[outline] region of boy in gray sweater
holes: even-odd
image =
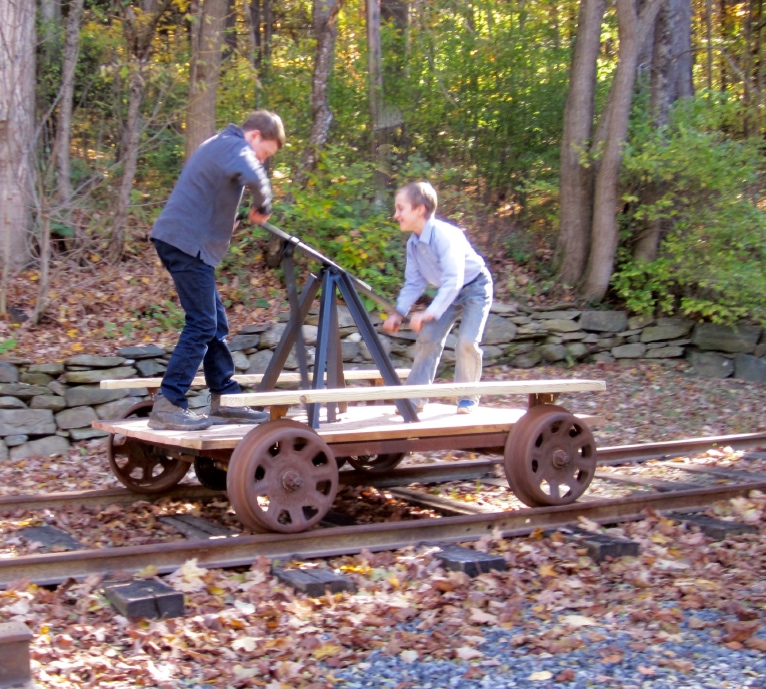
[[[148,422],[150,428],[162,430],[202,430],[214,423],[258,423],[266,418],[265,414],[246,407],[221,406],[220,395],[240,393],[241,387],[232,378],[235,370],[232,356],[226,341],[229,329],[224,307],[216,286],[214,270],[224,257],[234,230],[237,209],[245,187],[252,193],[254,203],[249,214],[249,221],[258,224],[265,222],[271,213],[272,193],[264,163],[285,144],[285,135],[281,118],[265,109],[250,114],[241,127],[232,124],[200,145],[187,161],[166,205],[154,225],[150,237],[163,264],[172,277],[185,317],[185,324],[167,367]],[[186,394],[201,364],[211,396],[210,417],[200,415],[188,409]]]

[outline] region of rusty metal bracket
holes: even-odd
[[[528,396],[528,406],[530,409],[536,406],[547,404],[554,404],[559,397],[559,393],[533,393]]]

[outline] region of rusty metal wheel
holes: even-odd
[[[217,462],[211,458],[207,457],[196,457],[193,464],[197,478],[202,485],[212,490],[221,491],[225,491],[227,486],[227,471],[221,468]]]
[[[597,462],[595,441],[587,425],[563,408],[555,405],[540,405],[531,408],[512,428],[506,443],[504,457],[506,475],[512,489],[519,499],[530,507],[564,505],[576,501],[587,489],[595,474]]]
[[[107,457],[111,470],[120,482],[133,492],[146,495],[162,494],[177,485],[184,477],[191,466],[189,462],[168,456],[159,448],[131,439],[119,434],[110,434],[107,446]],[[132,406],[120,418],[146,418],[150,413],[153,405],[152,401],[143,401]]]
[[[405,455],[404,453],[390,453],[386,454],[379,454],[352,456],[345,458],[352,467],[358,471],[370,473],[381,473],[395,468],[403,459]]]
[[[230,501],[237,515],[245,526],[257,531],[267,530],[285,533],[295,533],[303,531],[318,523],[330,509],[338,491],[338,465],[330,448],[312,428],[293,420],[282,419],[262,424],[249,431],[236,447],[228,464],[227,489]]]

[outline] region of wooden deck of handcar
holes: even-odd
[[[495,446],[527,411],[526,405],[515,408],[480,406],[473,414],[456,414],[455,403],[430,402],[418,415],[418,421],[405,422],[393,404],[350,404],[333,423],[327,422],[324,408],[316,433],[331,446],[346,446],[350,453],[353,446],[364,445],[371,451],[380,452],[380,448],[373,450],[371,444],[383,444],[403,450],[412,446],[415,439],[423,441],[430,447],[457,447],[465,443],[454,443],[458,437],[467,436],[480,447]],[[224,455],[235,448],[242,439],[254,426],[249,424],[230,424],[213,426],[203,431],[171,431],[150,429],[146,418],[132,419],[102,420],[92,422],[95,428],[158,446],[178,449],[193,455]],[[314,402],[391,400],[391,396],[413,398],[429,390],[432,396],[437,391],[441,399],[470,389],[462,385],[443,384],[436,386],[407,386],[376,388],[353,388],[306,390],[279,390],[225,397],[240,398],[245,404],[291,408],[286,417],[307,424],[307,414],[299,405]],[[567,380],[496,382],[477,383],[470,387],[486,395],[557,395],[563,392],[603,391],[606,385],[601,381],[571,379]],[[598,422],[599,416],[581,416],[590,426]]]

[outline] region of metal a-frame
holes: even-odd
[[[380,373],[385,385],[402,385],[392,363],[383,348],[359,295],[359,291],[388,311],[393,311],[394,307],[374,292],[370,287],[319,252],[288,233],[268,223],[263,223],[262,227],[282,240],[282,261],[291,315],[257,390],[272,391],[291,351],[295,347],[303,388],[345,387],[337,307],[339,294],[349,311]],[[313,379],[309,385],[308,359],[302,329],[311,306],[321,289],[320,306]],[[299,295],[295,275],[294,252],[296,248],[320,265],[316,275],[312,273]],[[397,399],[395,403],[404,421],[411,422],[419,420],[411,399]],[[308,404],[307,408],[310,426],[319,427],[320,404]],[[327,422],[336,422],[339,407],[336,403],[327,403]]]

